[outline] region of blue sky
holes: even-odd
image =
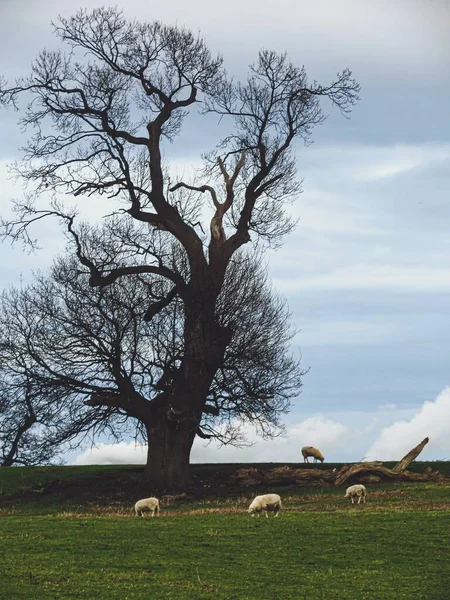
[[[125,14],[143,20],[159,20],[201,31],[212,49],[222,53],[229,72],[241,77],[261,47],[287,52],[294,63],[304,64],[311,79],[327,80],[348,65],[362,86],[361,99],[348,121],[331,110],[328,121],[314,133],[314,145],[296,148],[300,176],[304,179],[303,193],[292,209],[300,224],[281,249],[267,256],[275,288],[287,296],[298,333],[294,341],[294,352],[301,352],[304,367],[309,367],[302,393],[286,418],[287,435],[272,442],[258,442],[243,450],[194,444],[193,461],[299,460],[301,445],[319,445],[328,460],[397,459],[426,436],[431,438],[421,457],[425,459],[450,459],[450,238],[450,123],[448,107],[450,92],[450,6],[445,0],[349,1],[342,0],[257,2],[206,3],[199,0],[165,3],[127,0]],[[95,7],[102,2],[0,0],[0,72],[9,77],[25,73],[38,50],[55,44],[49,22],[59,14],[70,15],[80,6]],[[45,267],[62,242],[55,225],[47,222],[36,233],[42,241],[43,251],[31,256],[3,244],[0,283],[2,287],[29,277],[32,269]],[[6,177],[6,165],[19,156],[20,135],[13,112],[0,112],[0,212],[6,215],[10,198],[21,195],[21,189]],[[184,133],[167,149],[178,166],[199,164],[201,152],[211,149],[220,136],[212,126],[201,130],[194,115],[187,121]],[[126,442],[120,446],[109,445],[68,457],[69,461],[114,462],[143,461],[139,448]]]

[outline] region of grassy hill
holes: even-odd
[[[156,493],[146,483],[143,477],[143,467],[136,465],[122,465],[94,466],[29,467],[0,468],[0,498],[3,510],[44,514],[58,512],[63,510],[88,512],[102,508],[106,511],[129,510],[136,500]],[[174,508],[184,505],[203,503],[210,501],[229,503],[243,498],[245,503],[255,493],[266,493],[266,489],[261,487],[239,488],[233,482],[233,476],[238,469],[249,467],[265,470],[283,465],[275,463],[233,464],[217,464],[191,465],[192,485],[185,490],[186,494],[175,501],[167,500]],[[311,494],[339,499],[338,505],[342,504],[341,499],[343,490],[333,487],[292,485],[284,488],[282,493],[303,497]],[[450,462],[416,462],[411,465],[411,470],[421,473],[428,467],[450,477]],[[286,463],[294,468],[319,469],[342,468],[342,463],[323,464]],[[385,486],[379,484],[371,487],[375,490],[394,489],[395,485]],[[418,498],[422,495],[419,491],[427,488],[423,484],[418,486]],[[383,463],[390,468],[395,463]]]
[[[0,599],[14,600],[24,598],[148,599],[283,600],[332,600],[345,597],[375,600],[447,600],[450,575],[450,485],[446,483],[399,483],[368,486],[368,504],[352,506],[344,497],[344,489],[321,486],[287,486],[276,489],[239,488],[232,484],[232,474],[240,467],[272,468],[277,465],[193,465],[191,487],[182,495],[161,494],[161,517],[140,519],[133,515],[132,506],[137,499],[152,493],[142,480],[142,466],[53,467],[0,469],[0,530],[2,547],[7,549],[0,563]],[[279,518],[250,518],[246,511],[252,496],[269,491],[280,492],[284,508]],[[429,466],[450,475],[450,463],[418,463],[412,467],[420,472]]]

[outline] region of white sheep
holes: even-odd
[[[360,484],[356,484],[347,488],[346,492],[345,497],[346,498],[350,497],[353,505],[354,501],[354,498],[358,497],[358,505],[362,498],[364,503],[366,502],[367,491],[364,485]]]
[[[249,507],[248,511],[253,518],[255,513],[259,516],[262,511],[264,510],[266,514],[266,519],[268,516],[268,512],[274,512],[276,518],[282,506],[280,496],[276,494],[267,494],[255,497]]]
[[[324,461],[324,457],[322,453],[316,448],[312,446],[304,446],[301,450],[304,460],[304,462],[309,462],[307,457],[311,457],[314,458],[315,463],[319,460],[322,464]]]
[[[134,507],[136,516],[142,516],[145,511],[150,511],[152,517],[159,514],[160,507],[159,506],[159,500],[153,496],[149,498],[141,499],[136,502]]]

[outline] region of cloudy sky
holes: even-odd
[[[328,460],[397,459],[426,436],[431,438],[422,459],[450,459],[450,286],[450,120],[447,101],[450,96],[450,4],[445,0],[334,0],[261,2],[229,0],[223,3],[173,0],[169,3],[127,0],[125,14],[143,20],[159,20],[201,31],[213,51],[222,52],[228,71],[240,77],[262,47],[287,52],[294,64],[304,64],[311,79],[325,81],[348,65],[362,86],[361,99],[348,121],[332,111],[325,125],[315,132],[313,146],[296,148],[304,192],[293,208],[300,224],[282,248],[268,257],[275,287],[287,297],[298,332],[293,345],[310,371],[305,377],[303,390],[286,419],[287,435],[270,442],[260,442],[248,431],[253,445],[241,450],[194,444],[192,461],[298,461],[302,444],[319,445]],[[9,77],[25,73],[39,49],[56,45],[49,22],[59,14],[70,15],[80,6],[95,7],[103,2],[69,0],[0,0],[0,72]],[[29,278],[31,270],[47,265],[62,241],[51,223],[41,226],[42,251],[32,257],[6,245],[1,248],[0,287]],[[14,112],[0,112],[0,213],[7,215],[9,198],[20,196],[21,189],[6,177],[6,165],[19,156],[20,137]],[[119,446],[104,445],[67,456],[70,462],[143,462],[143,449],[125,441]],[[214,131],[195,128],[182,135],[171,149],[178,164],[191,165],[217,141]]]

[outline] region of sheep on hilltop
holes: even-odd
[[[304,459],[304,462],[309,462],[307,457],[313,457],[315,462],[319,461],[324,462],[324,457],[322,453],[316,448],[312,446],[304,446],[301,451]]]

